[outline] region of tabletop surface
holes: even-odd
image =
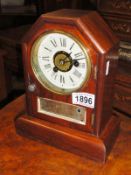
[[[98,163],[80,156],[61,150],[38,141],[31,140],[27,138],[19,136],[15,130],[14,121],[15,117],[22,113],[25,109],[25,96],[22,96],[17,99],[9,104],[7,106],[0,110],[0,175],[130,175],[131,173],[131,119],[127,117],[121,115],[121,126],[120,133],[114,146],[105,164]]]

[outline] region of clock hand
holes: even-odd
[[[63,58],[61,59],[60,64],[62,64],[62,65],[66,63],[67,62],[71,62],[69,61],[64,61],[69,57],[71,57],[69,56],[73,53],[71,52]]]
[[[84,58],[80,58],[79,59],[75,59],[71,60],[74,62],[75,61],[86,59]],[[64,62],[64,63],[69,62],[71,61],[69,60],[65,61]]]
[[[71,52],[62,59],[63,61],[67,59],[65,58],[67,58],[73,53]]]
[[[79,58],[77,59],[73,59],[72,62],[71,64],[77,67],[79,66],[79,62],[77,61],[82,60],[86,58]],[[70,60],[66,60],[68,61],[64,61],[64,64],[68,62],[71,62]]]

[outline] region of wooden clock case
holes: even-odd
[[[41,15],[39,18],[25,36],[23,40],[23,58],[25,74],[26,96],[26,113],[21,115],[16,118],[15,123],[16,129],[19,134],[36,139],[44,141],[44,142],[80,155],[86,156],[92,159],[104,162],[111,149],[119,130],[119,119],[112,114],[113,93],[115,74],[118,59],[117,55],[119,42],[107,25],[97,12],[93,11],[69,10],[65,9]],[[71,94],[67,95],[61,95],[51,92],[43,87],[36,78],[31,67],[31,49],[34,41],[42,34],[51,30],[63,31],[71,34],[84,44],[91,59],[91,73],[88,82],[78,91],[91,93],[95,95],[95,109],[87,108],[86,124],[82,125],[43,114],[39,113],[37,107],[37,99],[38,97],[50,99],[56,101],[72,104]]]

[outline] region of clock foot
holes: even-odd
[[[119,131],[119,125],[120,123],[118,119],[114,116],[112,116],[110,121],[106,127],[106,128],[99,137],[80,131],[60,126],[59,125],[50,123],[40,119],[29,116],[25,114],[20,116],[16,118],[15,123],[16,129],[19,134],[26,137],[35,139],[40,140],[46,143],[68,151],[77,154],[81,156],[85,156],[91,159],[102,162],[106,162],[105,161],[114,143]]]

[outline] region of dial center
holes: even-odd
[[[70,54],[66,52],[62,51],[57,52],[54,56],[54,62],[55,68],[56,68],[60,71],[65,72],[69,71],[72,67],[72,59],[70,55],[72,54],[70,52]]]

